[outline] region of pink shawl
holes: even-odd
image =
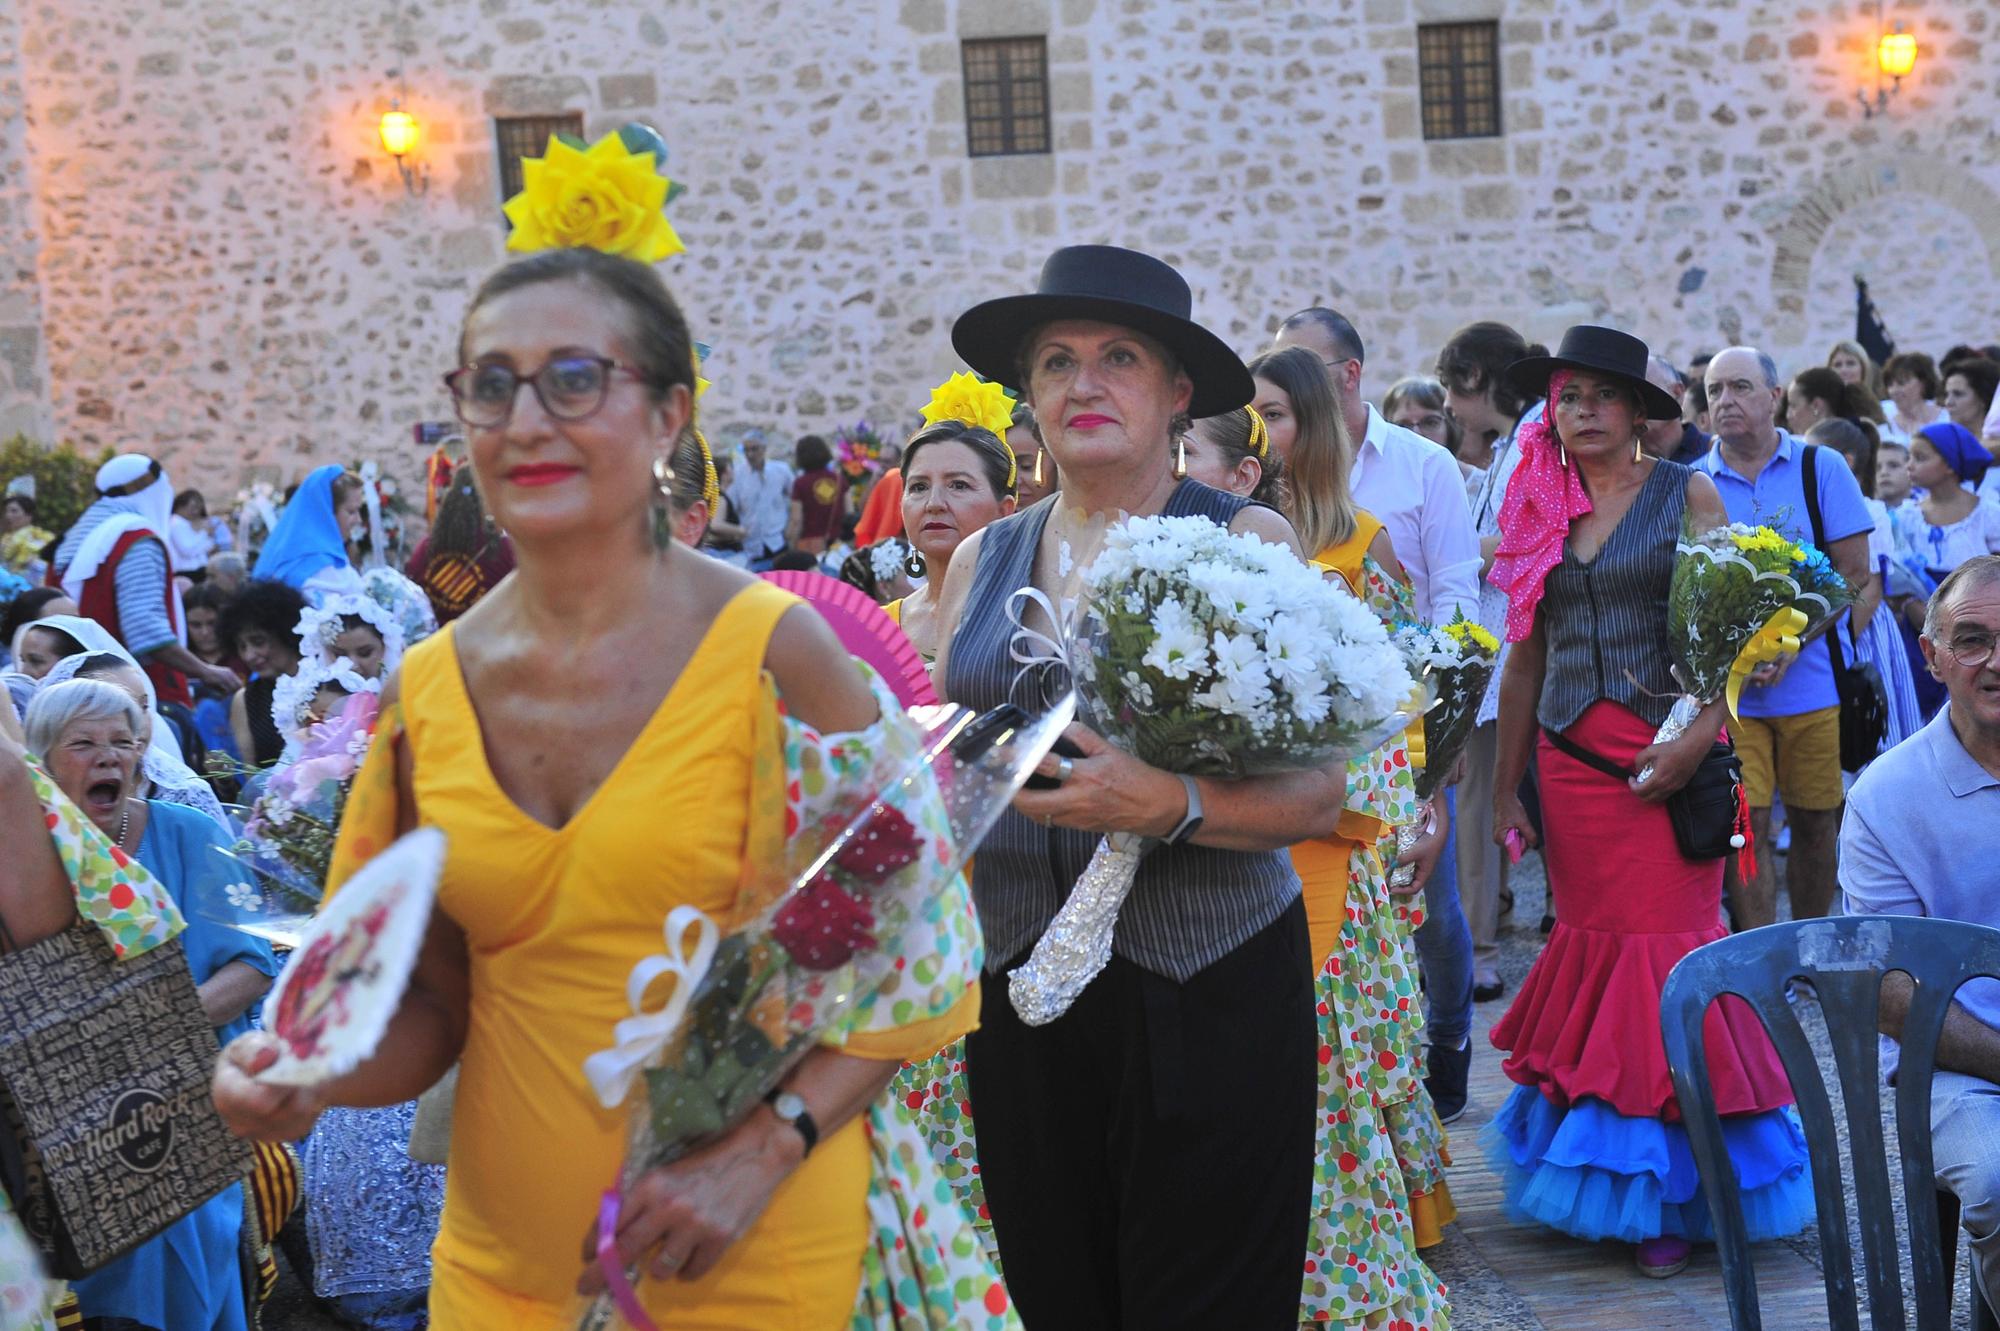
[[[1558,397],[1573,372],[1559,369],[1550,379],[1547,405],[1541,418],[1522,427],[1519,437],[1520,461],[1511,478],[1499,516],[1500,538],[1488,580],[1510,598],[1505,621],[1505,640],[1515,643],[1529,636],[1548,572],[1560,561],[1570,522],[1593,511],[1576,466],[1562,453],[1553,422]]]

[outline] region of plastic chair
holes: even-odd
[[[1830,1327],[1835,1331],[1861,1331],[1836,1129],[1819,1064],[1785,995],[1789,980],[1811,984],[1822,1008],[1843,1088],[1874,1331],[1907,1328],[1881,1121],[1878,1031],[1881,980],[1888,972],[1903,971],[1915,984],[1901,1042],[1902,1068],[1931,1068],[1949,1001],[1966,978],[2000,976],[2000,930],[1961,922],[1902,916],[1864,916],[1791,922],[1760,928],[1701,947],[1678,962],[1663,987],[1661,1019],[1667,1060],[1713,1219],[1734,1331],[1760,1331],[1763,1325],[1736,1177],[1728,1159],[1707,1070],[1702,1019],[1714,999],[1730,993],[1752,1005],[1770,1035],[1796,1096],[1813,1172]],[[1951,1290],[1941,1232],[1930,1132],[1931,1076],[1899,1076],[1896,1103],[1911,1257],[1916,1287],[1917,1331],[1949,1331]]]

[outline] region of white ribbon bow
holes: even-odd
[[[583,1065],[584,1073],[605,1109],[615,1108],[624,1101],[636,1076],[659,1058],[669,1044],[717,950],[720,934],[715,922],[695,907],[682,905],[668,914],[664,929],[666,953],[644,958],[635,966],[628,981],[627,998],[634,1015],[619,1021],[614,1029],[615,1047],[587,1056]],[[654,982],[667,973],[677,977],[671,994],[660,1009],[648,1011],[644,998]],[[691,956],[687,947],[690,930],[696,936]]]
[[[1010,594],[1005,610],[1015,629],[1008,643],[1009,658],[1018,666],[1013,683],[1017,689],[1028,671],[1056,664],[1070,670],[1069,632],[1065,627],[1065,621],[1045,593],[1034,587],[1023,587]],[[1042,610],[1058,636],[1053,637],[1027,624],[1022,602],[1031,602]]]

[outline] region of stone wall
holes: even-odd
[[[2000,179],[1996,15],[1989,5],[1903,0],[1891,8],[1920,34],[1920,68],[1884,116],[1864,120],[1853,95],[1872,69],[1873,9],[1751,0],[885,0],[863,5],[677,0],[365,0],[305,7],[224,0],[21,0],[0,8],[0,110],[0,185],[0,421],[46,422],[61,438],[161,450],[185,481],[228,490],[255,474],[290,480],[318,461],[369,456],[413,477],[412,422],[449,416],[439,384],[471,289],[504,256],[491,117],[578,110],[592,135],[640,118],[661,128],[687,191],[672,212],[690,251],[664,268],[714,357],[704,415],[723,440],[754,422],[791,434],[862,416],[902,423],[951,369],[949,321],[976,299],[1026,289],[1051,247],[1100,240],[1149,248],[1187,271],[1204,318],[1248,354],[1290,308],[1328,300],[1350,313],[1369,343],[1368,388],[1429,365],[1446,334],[1468,318],[1501,317],[1546,340],[1586,318],[1631,328],[1677,358],[1739,338],[1766,344],[1788,368],[1814,362],[1854,327],[1850,275],[1865,274],[1892,333],[1922,348],[2000,335]],[[959,38],[1035,34],[1049,37],[1055,152],[1047,157],[966,158]],[[1420,135],[1414,24],[1453,17],[1501,20],[1505,136],[1427,144]],[[374,136],[404,49],[427,193],[410,195]]]
[[[51,433],[47,369],[42,343],[43,318],[37,271],[40,250],[22,77],[21,29],[15,7],[0,5],[0,440],[22,433],[43,440]]]

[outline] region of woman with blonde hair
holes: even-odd
[[[1844,339],[1836,342],[1830,350],[1825,364],[1846,383],[1860,385],[1870,396],[1870,401],[1878,403],[1885,397],[1881,368],[1859,342],[1849,339]]]
[[[1424,1082],[1423,1011],[1414,998],[1419,967],[1412,934],[1423,914],[1409,904],[1443,857],[1448,825],[1444,820],[1408,857],[1423,866],[1398,902],[1390,894],[1383,840],[1417,816],[1405,743],[1400,739],[1348,764],[1347,796],[1334,834],[1296,844],[1289,851],[1306,903],[1322,1046],[1336,1055],[1321,1076],[1320,1172],[1310,1233],[1301,1323],[1361,1323],[1386,1313],[1418,1326],[1431,1326],[1442,1293],[1415,1250],[1436,1244],[1456,1212],[1445,1186],[1445,1133]],[[1267,421],[1273,447],[1286,466],[1286,508],[1304,547],[1354,594],[1385,612],[1415,618],[1407,578],[1381,521],[1355,505],[1349,485],[1352,450],[1323,361],[1302,347],[1269,352],[1251,363],[1257,413]],[[1348,1252],[1374,1279],[1352,1285],[1337,1273]],[[1381,994],[1408,994],[1409,1005],[1380,1003]],[[1338,1166],[1348,1158],[1360,1162],[1352,1171]]]

